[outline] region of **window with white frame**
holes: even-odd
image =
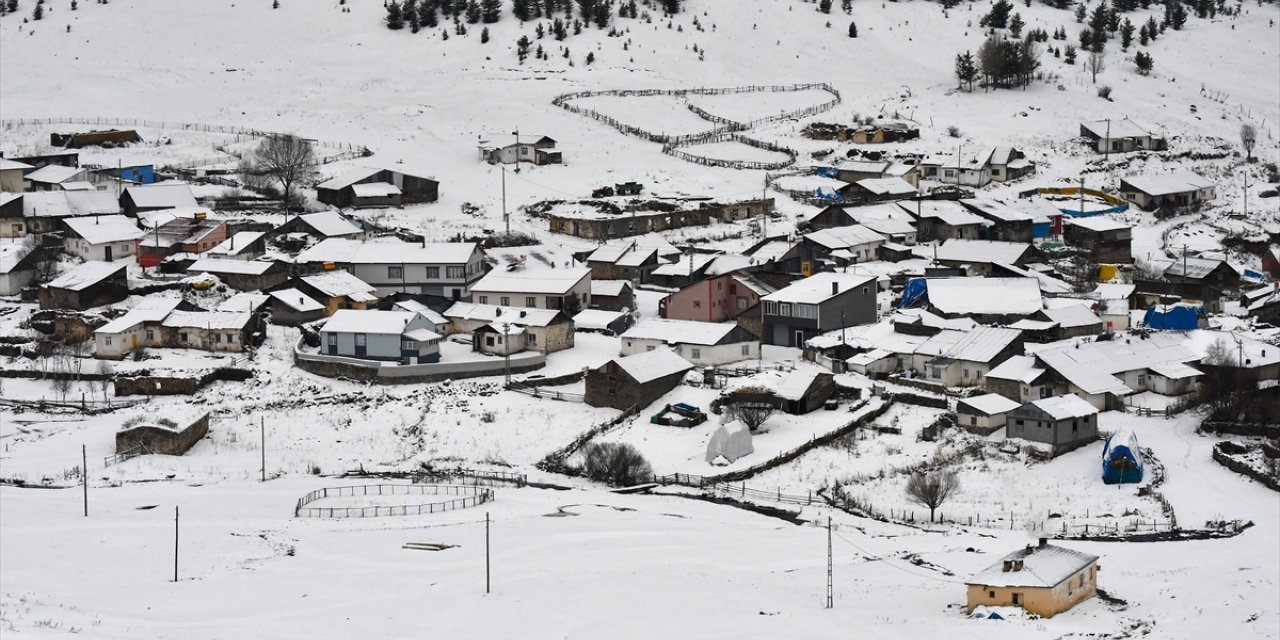
[[[450,279],[461,279],[465,277],[465,267],[461,266],[448,266],[446,269],[446,277]]]
[[[390,279],[397,279],[395,280],[403,279],[403,267],[399,266],[389,266],[387,269],[387,277]]]
[[[440,279],[440,268],[435,266],[429,266],[425,268],[425,274],[426,278],[431,279]]]
[[[355,346],[360,347],[366,346],[366,342],[367,338],[366,334],[362,333],[355,333],[354,336]]]
[[[795,304],[795,317],[809,319],[817,319],[817,308],[815,305],[805,304]]]
[[[778,315],[778,303],[774,301],[764,301],[764,310],[765,314],[772,315]]]
[[[691,348],[691,357],[694,359],[701,359],[701,353],[700,348]]]
[[[792,316],[792,307],[791,303],[787,303],[779,303],[778,308],[778,315],[783,316]]]

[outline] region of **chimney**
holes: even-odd
[[[1047,545],[1047,540],[1049,540],[1045,537],[1040,537],[1038,540],[1038,546],[1041,548],[1045,548]]]
[[[1005,560],[1002,564],[1002,572],[1008,572],[1012,570],[1012,566],[1013,562],[1009,560]]]
[[[1016,572],[1022,570],[1024,566],[1024,560],[1013,560],[1013,566],[1012,570]]]
[[[833,282],[831,283],[832,295],[835,295],[839,293],[839,286],[838,282]]]

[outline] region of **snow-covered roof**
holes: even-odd
[[[610,325],[628,314],[624,312],[618,311],[609,311],[594,309],[588,309],[580,312],[572,318],[576,329],[588,329],[603,330],[608,329]]]
[[[1109,136],[1113,139],[1123,138],[1157,136],[1155,129],[1128,119],[1117,119],[1086,121],[1081,123],[1082,127],[1092,133],[1095,137],[1105,139]]]
[[[764,243],[753,251],[748,254],[750,257],[759,262],[767,262],[775,260],[784,255],[791,249],[792,244],[784,240],[776,240]]]
[[[373,294],[375,288],[347,271],[341,270],[333,270],[311,275],[302,276],[301,280],[309,286],[323,294],[332,297],[340,297],[345,296],[356,302],[371,302],[377,299]]]
[[[1008,328],[980,326],[968,331],[962,331],[945,329],[932,336],[916,349],[917,353],[956,360],[983,363],[989,363],[998,355],[1021,336],[1021,330]]]
[[[1100,283],[1095,288],[1094,293],[1104,300],[1115,299],[1120,299],[1127,300],[1133,293],[1136,289],[1136,285],[1119,283]]]
[[[707,266],[705,273],[709,276],[717,276],[726,274],[746,268],[754,264],[755,260],[749,257],[735,254],[722,254],[714,257]]]
[[[54,164],[50,164],[24,175],[24,179],[33,182],[38,182],[50,184],[60,184],[80,175],[85,171],[77,167],[70,167]]]
[[[210,330],[217,329],[242,329],[248,325],[252,318],[252,314],[245,312],[202,311],[173,311],[162,322],[162,326],[181,328],[197,328]]]
[[[1043,294],[1065,294],[1074,291],[1072,285],[1060,279],[1037,270],[1008,263],[996,263],[995,265],[1007,272],[1026,278],[1035,278],[1038,282]]]
[[[599,247],[588,256],[587,261],[614,264],[621,266],[640,266],[652,258],[657,260],[658,248],[650,246],[641,246],[637,244],[606,244]]]
[[[1166,276],[1184,277],[1193,279],[1205,277],[1224,264],[1230,265],[1223,260],[1192,257],[1184,257],[1171,260],[1163,273]]]
[[[976,327],[976,322],[968,318],[944,318],[932,313],[925,309],[912,308],[895,310],[889,318],[896,324],[916,325],[942,329],[951,329],[967,331]]]
[[[1053,545],[1046,544],[1042,546],[1028,546],[1005,556],[998,562],[971,577],[965,584],[993,587],[1029,587],[1052,588],[1075,576],[1097,560],[1097,556]],[[1015,571],[1004,571],[1005,562],[1022,561],[1022,569]]]
[[[1131,176],[1125,178],[1123,182],[1136,190],[1152,196],[1167,195],[1201,190],[1214,187],[1213,182],[1192,172],[1183,171],[1175,173],[1159,175]]]
[[[961,200],[962,204],[988,217],[1007,222],[1031,222],[1034,216],[1013,207],[1003,202],[987,198],[974,198]]]
[[[217,306],[215,310],[225,312],[252,312],[258,310],[262,305],[266,303],[271,296],[264,294],[245,292],[241,292],[232,296]]]
[[[850,226],[829,228],[810,233],[803,236],[808,240],[828,249],[838,249],[872,244],[883,243],[887,238],[869,228],[860,224]]]
[[[331,316],[320,329],[321,332],[338,333],[359,333],[400,336],[407,325],[417,314],[405,311],[362,310],[340,309]]]
[[[505,292],[560,295],[566,294],[585,278],[590,280],[590,268],[581,267],[579,268],[549,269],[534,269],[518,272],[492,271],[474,284],[471,288],[473,292],[488,293]]]
[[[990,393],[957,400],[957,411],[963,413],[961,407],[968,407],[980,413],[987,415],[996,415],[1006,413],[1021,406],[1019,403],[998,394]]]
[[[400,310],[414,312],[424,316],[429,321],[437,326],[449,323],[449,320],[439,313],[420,302],[410,299],[398,301],[393,304],[393,310]]]
[[[138,228],[134,219],[121,215],[107,215],[102,216],[70,218],[63,221],[73,233],[94,245],[135,240],[143,235],[143,231]]]
[[[876,283],[876,276],[828,272],[822,272],[795,282],[775,292],[763,297],[763,300],[807,304],[817,304],[855,288]]]
[[[182,300],[170,298],[171,299],[145,299],[136,307],[119,318],[113,320],[94,331],[98,333],[115,335],[131,329],[145,322],[160,322],[178,307]]]
[[[612,361],[638,383],[645,383],[674,374],[685,372],[693,368],[693,365],[671,351],[666,349],[655,349],[655,350],[619,358]]]
[[[0,158],[0,171],[33,169],[33,166],[25,163],[15,161],[5,158]]]
[[[1187,341],[1180,335],[1168,333],[1119,335],[1105,341],[1069,340],[1039,345],[1027,344],[1026,351],[1065,378],[1072,384],[1089,394],[1110,393],[1126,395],[1133,391],[1115,376],[1120,373],[1150,368],[1160,364],[1172,362],[1189,363],[1199,359],[1200,355],[1188,347]]]
[[[236,233],[232,236],[215,247],[206,252],[207,254],[222,255],[237,255],[244,251],[257,241],[266,235],[266,232],[250,231],[242,231]]]
[[[642,320],[621,335],[623,339],[659,340],[668,344],[718,345],[732,332],[739,327],[734,322],[718,323],[653,318]]]
[[[412,340],[419,342],[428,342],[442,340],[443,336],[426,328],[416,328],[403,333],[403,337]]]
[[[900,202],[896,205],[902,210],[912,215],[922,218],[937,218],[947,225],[954,226],[980,225],[989,226],[990,222],[984,218],[973,213],[958,202],[945,200],[918,200],[908,203]]]
[[[1167,362],[1154,365],[1148,369],[1153,373],[1171,379],[1181,379],[1197,377],[1203,375],[1203,372],[1191,366],[1178,362]]]
[[[5,242],[0,242],[0,273],[6,274],[11,272],[32,252],[33,247],[29,246],[23,242],[16,242],[9,241]]]
[[[467,320],[491,322],[506,322],[517,325],[543,327],[551,325],[560,314],[559,310],[516,307],[504,307],[496,305],[461,302],[456,302],[443,313],[444,317],[450,319]]]
[[[275,262],[241,260],[221,258],[210,258],[206,257],[195,261],[187,268],[187,272],[192,274],[203,273],[249,275],[262,275],[272,268]]]
[[[1043,313],[1053,322],[1057,323],[1061,328],[1070,328],[1101,325],[1103,321],[1085,304],[1072,304],[1051,308],[1046,308]]]
[[[137,208],[168,208],[197,207],[198,203],[190,186],[185,183],[174,182],[129,186],[123,192],[131,198]]]
[[[1033,278],[932,278],[927,281],[927,293],[930,304],[943,313],[956,314],[995,314],[1028,315],[1033,314],[1043,308],[1039,282]]]
[[[46,286],[53,288],[77,291],[83,290],[107,279],[127,269],[127,265],[123,263],[102,262],[98,261],[90,261],[79,265],[50,282]]]
[[[1187,346],[1194,352],[1202,356],[1207,354],[1211,346],[1218,342],[1222,342],[1229,360],[1230,365],[1239,367],[1241,356],[1244,360],[1243,368],[1253,368],[1280,364],[1280,347],[1242,334],[1226,331],[1204,330],[1195,330],[1185,334],[1188,339]]]
[[[1103,232],[1130,229],[1132,226],[1104,215],[1098,215],[1087,217],[1068,217],[1063,220],[1067,225],[1079,227],[1095,232]]]
[[[370,183],[362,183],[351,185],[354,197],[387,197],[402,194],[401,190],[393,184],[384,182],[374,182]]]
[[[1083,417],[1096,414],[1098,410],[1092,404],[1076,395],[1070,394],[1038,399],[1027,404],[1037,407],[1055,420],[1060,420]]]
[[[773,387],[774,395],[785,400],[796,401],[802,400],[805,394],[822,372],[807,368],[792,371],[783,376]]]
[[[935,249],[937,259],[951,262],[987,264],[991,263],[1016,264],[1031,248],[1030,244],[998,241],[957,239],[953,238],[947,240]],[[915,249],[915,255],[926,258],[931,257],[935,251],[931,247],[920,246]]]
[[[298,312],[309,312],[321,310],[325,308],[322,304],[295,288],[288,288],[274,291],[269,294],[273,300],[285,305]]]
[[[686,254],[680,256],[676,261],[661,265],[654,270],[652,274],[663,276],[684,276],[692,273],[697,272],[706,267],[712,262],[715,256],[706,254]]]
[[[70,217],[74,216],[119,214],[121,210],[119,203],[112,193],[105,191],[50,191],[23,193],[23,216],[28,217]]]
[[[887,177],[883,178],[870,178],[857,181],[855,184],[873,194],[878,195],[907,195],[916,193],[916,187],[899,177]]]
[[[370,177],[380,172],[380,169],[376,169],[364,167],[355,167],[347,170],[337,176],[323,182],[317,185],[317,189],[331,189],[335,190],[343,188]]]
[[[362,228],[336,212],[327,211],[303,215],[299,217],[301,222],[310,227],[320,234],[326,237],[338,237],[363,233]]]
[[[631,286],[630,281],[624,280],[593,280],[591,284],[591,294],[593,297],[598,296],[612,297],[621,295],[627,289]]]
[[[466,264],[478,246],[473,243],[409,243],[394,239],[382,239],[365,242],[343,238],[328,238],[305,250],[298,255],[295,261],[301,263],[329,262],[359,264]]]

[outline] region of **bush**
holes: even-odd
[[[628,486],[650,481],[653,476],[651,466],[633,445],[626,443],[591,443],[584,450],[585,462],[583,471],[587,478],[616,486]]]
[[[1110,100],[1110,96],[1112,91],[1112,87],[1105,85],[1098,87],[1097,92],[1098,97],[1108,100]]]
[[[961,138],[961,133],[958,127],[954,126],[947,126],[947,133],[950,137],[955,138]]]

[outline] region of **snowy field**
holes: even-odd
[[[778,162],[787,160],[787,155],[783,153],[757,148],[740,142],[731,141],[725,142],[694,145],[679,147],[680,150],[691,155],[717,160],[736,161],[769,162]]]

